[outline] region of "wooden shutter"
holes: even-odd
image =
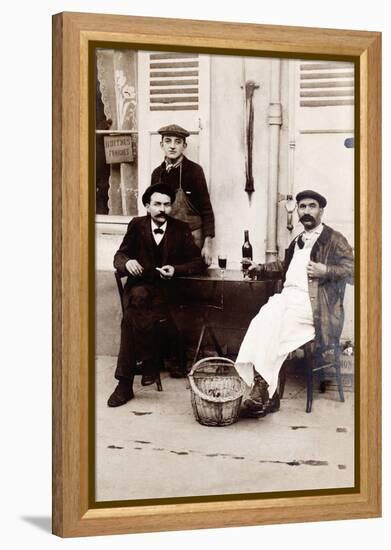
[[[316,107],[339,106],[354,105],[354,67],[352,63],[332,62],[324,62],[300,61],[300,107]]]
[[[150,91],[149,95],[150,111],[185,111],[198,110],[199,104],[199,63],[198,54],[189,53],[163,52],[149,54],[149,85]]]

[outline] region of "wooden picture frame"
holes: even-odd
[[[380,121],[381,59],[381,34],[374,32],[274,26],[75,13],[61,13],[53,17],[53,312],[54,320],[53,359],[53,533],[63,537],[160,531],[312,521],[377,517],[381,514],[380,321],[380,263],[381,239],[379,222],[381,178],[381,125]],[[360,239],[356,254],[359,319],[359,393],[357,402],[359,486],[356,491],[338,494],[262,498],[146,505],[134,507],[92,507],[89,498],[89,487],[91,483],[89,426],[91,381],[87,371],[92,352],[87,344],[91,324],[89,304],[94,299],[90,273],[90,240],[91,192],[88,188],[89,163],[88,144],[89,121],[88,82],[89,45],[91,41],[162,47],[185,48],[190,45],[200,51],[297,57],[308,54],[324,58],[338,56],[354,61],[356,69],[357,107],[356,170],[359,175],[359,193],[356,199],[357,223]]]

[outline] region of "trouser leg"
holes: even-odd
[[[131,320],[124,314],[121,324],[121,334],[120,347],[115,374],[115,378],[118,380],[123,380],[130,379],[134,374],[136,370],[136,363],[135,348],[133,338],[134,338]]]
[[[124,313],[121,325],[121,340],[115,376],[117,379],[128,378],[136,372],[136,365],[139,360],[147,364],[147,369],[152,369],[152,363],[160,367],[162,357],[161,342],[159,335],[159,324],[161,320],[165,319],[167,307],[164,298],[157,288],[150,285],[140,285],[127,289],[124,299]]]
[[[159,324],[160,334],[160,341],[162,352],[165,358],[168,358],[170,362],[170,375],[173,377],[183,377],[186,373],[186,353],[184,337],[178,328],[171,314],[168,312],[166,319],[161,323]]]

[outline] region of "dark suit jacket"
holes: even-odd
[[[151,220],[150,215],[146,216],[133,218],[129,224],[124,239],[114,257],[114,266],[122,276],[128,276],[128,283],[135,284],[151,283],[161,281],[159,273],[156,269],[154,251],[155,244],[151,229]],[[174,277],[201,273],[206,268],[202,260],[199,249],[196,245],[187,224],[174,218],[168,218],[166,232],[161,243],[162,249],[162,265],[172,265],[175,269]],[[130,276],[125,266],[129,259],[136,259],[144,269],[143,275],[139,277]]]
[[[346,284],[354,284],[354,263],[353,250],[343,235],[325,224],[323,230],[312,248],[310,257],[311,261],[325,264],[327,268],[327,275],[322,278],[308,278],[308,286],[313,315],[315,332],[315,342],[317,347],[328,347],[339,342],[344,322],[344,311],[343,302]],[[266,274],[272,274],[279,270],[282,271],[284,279],[294,253],[297,238],[295,238],[286,251],[284,263],[279,261],[263,265]]]
[[[214,237],[215,233],[214,215],[203,170],[201,166],[184,156],[182,162],[182,187],[188,200],[201,217],[202,221],[203,237],[209,236]],[[151,185],[162,182],[166,183],[171,186],[176,191],[179,186],[179,177],[180,171],[179,167],[167,173],[165,161],[153,170],[151,177]]]

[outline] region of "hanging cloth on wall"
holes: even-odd
[[[260,87],[253,81],[247,81],[245,85],[246,119],[245,152],[245,159],[246,179],[245,190],[248,194],[251,201],[251,194],[255,191],[254,185],[253,170],[253,150],[254,128],[254,112],[253,97],[255,89]]]

